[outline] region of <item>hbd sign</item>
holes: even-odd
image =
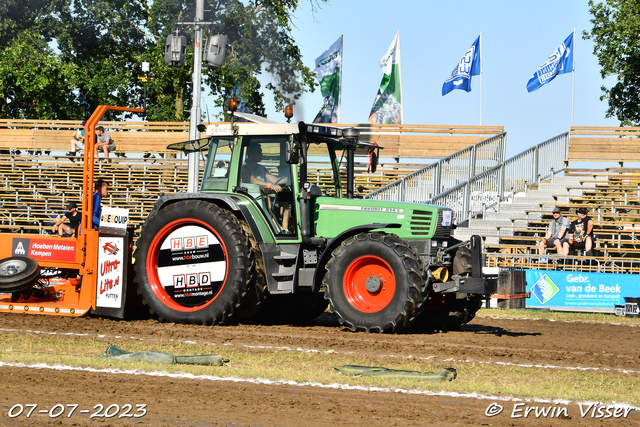
[[[174,275],[173,277],[174,289],[184,288],[191,288],[210,285],[210,278],[211,276],[209,272],[204,272],[200,273],[188,274]]]

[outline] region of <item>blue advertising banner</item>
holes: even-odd
[[[635,275],[627,275],[607,273],[563,272],[559,271],[526,270],[527,290],[531,295],[526,301],[526,307],[541,307],[566,310],[604,312],[614,312],[616,305],[625,305],[624,297],[640,297],[640,283]]]

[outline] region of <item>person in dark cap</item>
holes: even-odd
[[[570,250],[584,250],[586,256],[592,256],[592,251],[594,237],[593,234],[594,223],[591,217],[588,216],[588,210],[584,206],[577,209],[578,220],[571,222],[568,238],[569,237]]]
[[[52,229],[53,233],[58,233],[61,238],[65,234],[69,235],[72,237],[76,237],[78,234],[78,230],[80,223],[81,219],[81,215],[77,208],[77,204],[74,202],[70,202],[67,207],[67,212],[61,215],[54,225]],[[66,220],[65,219],[69,220],[69,226],[62,223]]]
[[[539,254],[541,257],[545,254],[546,248],[556,247],[558,255],[567,256],[569,251],[568,234],[567,232],[570,227],[570,223],[568,219],[562,215],[560,208],[556,207],[552,210],[553,216],[553,220],[550,222],[548,231],[542,240],[539,245]],[[541,261],[545,261],[542,258]]]

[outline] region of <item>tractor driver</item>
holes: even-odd
[[[289,176],[279,177],[272,174],[262,165],[258,164],[262,159],[262,149],[260,144],[252,144],[247,147],[247,151],[244,164],[242,170],[242,181],[249,183],[258,185],[265,194],[272,192],[279,193],[283,190],[281,185],[288,181]],[[282,228],[288,231],[289,219],[289,204],[278,198],[282,217]],[[268,199],[269,210],[271,203]]]

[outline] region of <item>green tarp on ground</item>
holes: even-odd
[[[399,379],[410,379],[422,381],[431,381],[435,382],[444,381],[451,381],[457,377],[457,371],[453,368],[446,368],[440,371],[432,373],[425,373],[413,371],[395,370],[382,367],[372,367],[352,365],[344,365],[341,367],[335,367],[335,369],[347,375],[362,376],[369,376]]]
[[[207,355],[179,356],[175,356],[169,353],[146,351],[132,353],[123,350],[115,345],[111,344],[107,348],[101,358],[125,361],[129,361],[172,364],[180,364],[203,365],[220,366],[229,359],[224,359],[220,356],[215,354]]]

